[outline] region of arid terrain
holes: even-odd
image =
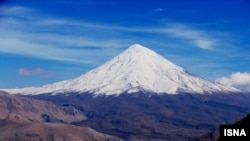
[[[60,106],[47,102],[30,98],[20,97],[21,96],[10,95],[4,92],[0,92],[0,141],[118,141],[122,140],[117,137],[104,134],[87,127],[81,127],[68,124],[74,121],[86,120],[85,114],[73,107],[67,106]]]

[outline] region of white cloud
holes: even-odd
[[[191,26],[185,24],[175,23],[170,23],[166,25],[159,28],[160,27],[129,27],[123,26],[107,25],[103,25],[94,23],[90,23],[77,21],[69,21],[61,19],[50,19],[48,20],[41,21],[37,24],[58,25],[63,25],[78,26],[82,28],[91,28],[101,30],[116,32],[118,31],[127,32],[131,32],[152,33],[157,33],[164,34],[170,37],[173,37],[186,40],[193,44],[197,47],[203,49],[207,50],[212,49],[219,43],[218,40],[213,37],[214,33],[203,30],[197,29]],[[157,9],[160,10],[164,10],[162,9]]]
[[[92,56],[98,56],[99,52],[95,50],[84,50],[74,49],[70,48],[76,45],[74,43],[70,44],[68,42],[68,46],[72,46],[70,47],[59,47],[53,43],[42,43],[38,41],[32,41],[32,37],[31,36],[30,40],[25,40],[17,38],[0,38],[0,43],[1,49],[0,47],[0,52],[15,54],[37,58],[39,58],[47,60],[53,60],[70,62],[81,63],[91,64],[95,63],[95,60],[85,59],[87,58],[91,55]],[[87,46],[93,44],[90,42],[86,42]],[[97,45],[97,43],[92,43],[94,44],[92,45]],[[84,46],[84,43],[81,44]],[[43,39],[42,37],[41,40]]]
[[[216,43],[216,40],[214,38],[210,37],[206,31],[199,30],[183,24],[173,24],[162,30],[160,31],[163,32],[169,35],[169,36],[173,36],[178,38],[185,39],[190,41],[196,45],[196,47],[198,47],[202,49],[212,49]]]
[[[129,32],[133,32],[150,33],[157,33],[164,34],[170,37],[174,37],[182,40],[186,40],[193,44],[194,44],[194,46],[199,48],[202,49],[209,50],[214,48],[219,43],[217,39],[215,39],[219,37],[212,37],[215,35],[211,32],[210,32],[203,30],[197,29],[191,26],[185,24],[175,23],[170,23],[160,28],[152,27],[131,27],[113,26],[95,25],[91,27],[106,29],[113,30],[117,30]],[[84,23],[87,25],[85,26],[90,26],[91,24]]]
[[[99,29],[106,27],[100,26],[94,24],[82,22],[63,19],[55,19],[42,16],[37,16],[41,18],[36,18],[33,14],[32,10],[30,8],[15,6],[17,7],[4,7],[5,12],[1,14],[6,16],[1,17],[0,20],[1,27],[0,28],[0,33],[5,33],[0,35],[0,52],[20,55],[43,59],[50,60],[63,61],[79,63],[83,63],[94,64],[99,61],[103,60],[103,56],[95,57],[93,59],[89,59],[90,55],[93,56],[97,56],[101,52],[106,53],[105,57],[115,52],[111,50],[116,50],[127,45],[129,41],[125,39],[118,39],[109,37],[109,32],[105,32],[106,37],[101,37],[99,33],[103,31]],[[24,13],[28,18],[24,20],[17,18],[22,17]],[[104,50],[109,49],[109,52]]]
[[[195,42],[198,47],[204,49],[211,49],[213,47],[214,43],[213,41],[205,39],[195,39]]]
[[[10,6],[12,7],[6,6],[1,6],[1,12],[0,14],[5,15],[16,15],[18,14],[19,16],[30,12],[33,10],[31,8],[19,6]]]
[[[157,8],[153,10],[156,12],[160,12],[164,10],[161,8]]]
[[[45,59],[63,61],[68,61],[80,63],[93,63],[97,58],[89,59],[89,55],[96,56],[103,50],[109,49],[109,51],[103,52],[108,56],[113,53],[112,49],[117,50],[128,46],[134,43],[136,43],[129,39],[137,40],[144,40],[142,39],[134,38],[129,36],[127,39],[116,35],[124,34],[131,35],[131,33],[159,34],[164,35],[182,40],[186,40],[194,46],[204,49],[212,49],[217,43],[217,41],[206,33],[206,31],[199,30],[190,26],[183,24],[171,24],[161,27],[129,27],[123,26],[105,25],[80,21],[70,20],[59,18],[50,18],[39,15],[39,12],[26,7],[14,6],[16,7],[5,7],[5,11],[4,16],[0,18],[1,27],[0,28],[0,33],[6,33],[4,34],[0,34],[0,52],[9,53]],[[27,16],[27,20],[23,20],[16,17],[22,17]],[[90,47],[98,48],[100,50],[91,50]],[[100,55],[98,59],[103,60]],[[159,8],[158,10],[163,10]]]
[[[243,90],[248,91],[250,92],[250,73],[244,72],[238,72],[231,74],[231,76],[227,77],[223,77],[216,79],[216,82],[227,85],[233,86]]]
[[[37,67],[35,68],[30,69],[24,68],[20,68],[18,69],[18,73],[19,75],[28,76],[46,76],[44,77],[52,76],[52,73],[46,72],[43,68],[39,67]]]

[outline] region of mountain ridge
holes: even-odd
[[[7,93],[3,92],[0,91],[0,120],[5,119],[17,121],[34,121],[41,122],[46,121],[53,122],[51,121],[58,122],[70,123],[72,122],[84,120],[86,119],[86,116],[79,110],[71,106],[63,107],[47,101],[45,101],[34,99],[29,98],[16,95],[11,95]]]
[[[76,108],[72,105],[57,105],[51,102],[39,100],[18,95],[11,95],[7,93],[0,91],[0,141],[66,141],[86,141],[123,141],[119,137],[113,136],[101,133],[91,128],[87,127],[80,127],[72,125],[69,123],[86,120],[86,117],[82,110]]]
[[[151,50],[138,44],[134,44],[120,54],[109,61],[98,67],[74,79],[66,80],[46,85],[39,87],[32,87],[17,89],[3,89],[12,94],[18,94],[33,95],[49,93],[54,94],[73,92],[77,92],[81,93],[86,92],[92,93],[95,95],[118,95],[125,92],[131,93],[140,91],[141,90],[157,93],[175,94],[182,93],[192,93],[201,94],[221,92],[239,92],[239,90],[235,88],[229,86],[225,86],[220,84],[214,83],[194,75],[186,71],[182,68],[174,64],[168,60]]]

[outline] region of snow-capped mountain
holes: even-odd
[[[226,86],[208,81],[190,73],[186,71],[182,68],[172,63],[155,52],[149,49],[138,44],[134,44],[126,50],[111,60],[102,65],[97,68],[90,71],[74,79],[67,80],[58,82],[51,84],[46,85],[39,87],[30,87],[18,89],[6,89],[4,90],[12,94],[16,94],[35,95],[49,93],[55,94],[71,92],[78,92],[82,93],[87,92],[92,93],[96,95],[118,95],[125,92],[130,93],[141,91],[147,91],[155,93],[159,93],[176,94],[185,92],[186,93],[195,93],[200,94],[222,92],[239,92],[239,90],[230,86]]]

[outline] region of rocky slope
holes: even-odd
[[[29,122],[18,122],[6,121],[0,120],[0,141],[123,141],[117,137],[108,135],[101,133],[98,132],[90,128],[84,127],[80,127],[67,124],[57,123],[51,123]]]
[[[80,127],[68,124],[68,123],[86,120],[86,117],[82,111],[71,106],[60,106],[47,102],[30,98],[13,95],[10,95],[4,92],[0,92],[0,141],[121,141],[121,139],[117,137],[101,133],[94,130],[90,128],[84,127]]]
[[[13,95],[8,94],[4,92],[0,92],[0,119],[8,119],[16,121],[18,120],[23,121],[36,121],[43,122],[41,121],[50,122],[64,122],[68,123],[77,121],[81,121],[86,119],[85,115],[79,110],[73,107],[67,106],[69,107],[64,107],[53,104],[53,103],[29,98]]]

